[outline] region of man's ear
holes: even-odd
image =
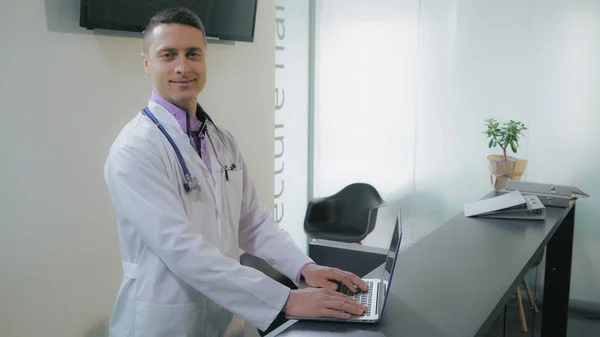
[[[148,76],[149,74],[150,76],[150,66],[149,64],[150,62],[147,55],[143,52],[144,53],[141,53],[144,70]]]

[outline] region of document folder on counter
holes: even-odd
[[[537,195],[541,202],[546,206],[561,207],[570,207],[575,199],[582,197],[587,198],[590,196],[576,187],[572,186],[549,184],[543,183],[527,182],[512,180],[508,180],[506,188],[507,191],[519,191],[524,195]]]
[[[518,191],[514,191],[509,193],[504,194],[491,198],[464,204],[464,212],[466,217],[477,217],[488,218],[509,219],[544,220],[546,216],[546,208],[536,195],[523,195]]]

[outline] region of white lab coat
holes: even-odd
[[[205,149],[210,153],[212,175],[208,170],[191,145],[176,119],[160,105],[149,101],[149,108],[170,135],[178,147],[192,175],[197,177],[201,191],[186,192],[183,186],[183,173],[172,146],[151,120],[140,113],[123,129],[111,148],[105,167],[105,178],[117,217],[119,240],[122,255],[123,277],[110,323],[110,337],[182,337],[223,336],[233,315],[237,315],[261,330],[265,330],[284,306],[290,290],[256,270],[239,264],[239,249],[252,253],[266,260],[294,282],[301,266],[311,261],[293,242],[291,236],[278,227],[267,208],[260,202],[236,142],[229,132],[221,129],[223,144],[212,126],[207,127],[215,147],[225,165],[235,164],[241,170],[229,172],[229,181],[225,182],[225,175],[208,140]]]

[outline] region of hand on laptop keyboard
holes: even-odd
[[[367,306],[359,303],[345,295],[336,291],[320,288],[304,288],[306,289],[291,290],[283,309],[288,315],[298,317],[322,317],[348,319],[353,315],[362,315],[367,310]]]
[[[302,275],[307,284],[313,287],[320,287],[335,290],[339,288],[335,282],[341,283],[347,286],[351,291],[359,289],[365,291],[369,290],[366,283],[353,273],[334,268],[318,265],[313,263],[313,264],[306,265],[302,271]]]
[[[355,286],[351,289],[341,282],[337,281],[333,282],[336,283],[337,287],[337,291],[349,296],[353,296],[354,294],[358,294],[363,292],[364,291]]]
[[[338,288],[337,292],[339,292],[366,306],[367,308],[363,315],[370,316],[370,310],[372,302],[372,294],[373,284],[372,280],[367,282],[368,287],[368,291],[363,291],[357,288],[355,289],[355,293],[351,291],[348,287],[340,282],[335,282],[338,284]]]

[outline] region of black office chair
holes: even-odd
[[[386,204],[373,186],[365,183],[355,183],[347,186],[335,194],[330,196],[314,200],[309,202],[305,216],[304,227],[305,233],[311,238],[321,239],[351,243],[359,243],[369,234],[374,230],[378,208]]]
[[[243,253],[240,257],[240,264],[257,269],[266,275],[278,282],[292,289],[297,289],[296,285],[289,278],[282,274],[270,265],[264,260],[254,255],[247,253]],[[281,312],[276,317],[272,323],[269,327],[265,332],[258,330],[259,335],[264,336],[271,332],[288,320],[285,317],[285,313]]]

